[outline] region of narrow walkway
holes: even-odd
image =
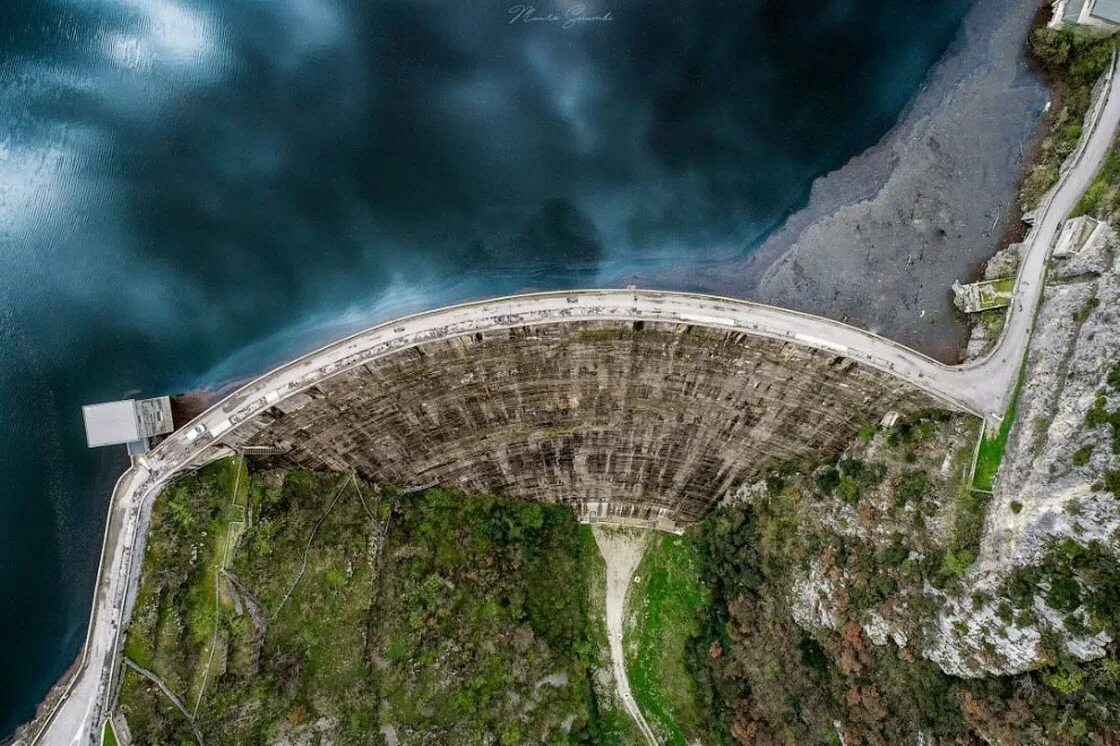
[[[231,520],[227,527],[222,556],[215,572],[214,595],[215,606],[214,629],[206,666],[203,673],[192,715],[197,716],[206,687],[218,641],[219,633],[221,626],[221,607],[220,578],[224,573],[228,564],[231,545],[236,541],[237,537],[234,531],[236,524],[244,525],[244,519],[247,508],[243,508],[241,521]],[[237,465],[237,470],[230,500],[231,505],[236,507],[241,480],[241,476],[245,468],[245,457],[241,453]]]
[[[203,738],[195,723],[194,719],[180,698],[174,694],[158,675],[138,665],[128,657],[123,657],[123,665],[129,668],[158,686],[163,693],[180,711],[187,720],[194,734],[199,745],[203,746]]]
[[[616,687],[623,706],[651,746],[658,746],[658,740],[640,710],[632,695],[625,667],[625,659],[623,649],[623,631],[625,627],[626,603],[632,577],[646,549],[650,532],[645,530],[607,529],[594,526],[593,533],[606,565],[606,616],[608,636]]]
[[[330,514],[340,499],[346,487],[353,482],[356,486],[355,476],[352,472],[342,483],[333,497],[326,511],[318,520],[314,526],[307,540],[304,551],[300,571],[290,585],[285,595],[276,609],[270,617],[275,620],[291,596],[294,590],[306,572],[310,550],[314,539],[320,527]]]

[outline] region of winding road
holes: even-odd
[[[383,323],[305,355],[254,380],[171,435],[120,477],[112,496],[87,639],[75,673],[30,743],[63,746],[97,743],[119,672],[123,625],[135,594],[148,515],[155,495],[180,472],[205,460],[230,432],[278,402],[348,368],[435,339],[501,330],[528,324],[596,319],[668,322],[725,329],[814,347],[887,372],[920,388],[952,408],[999,420],[1008,404],[1041,299],[1049,251],[1064,220],[1091,182],[1110,149],[1120,118],[1120,99],[1114,61],[1080,146],[1058,184],[1035,212],[1036,220],[1026,241],[1015,289],[1016,301],[1009,310],[1001,339],[990,354],[959,366],[948,366],[875,334],[827,319],[745,301],[696,294],[610,289],[520,295],[447,307]]]

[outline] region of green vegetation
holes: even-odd
[[[1109,154],[1096,178],[1083,195],[1074,209],[1071,216],[1083,215],[1087,214],[1102,217],[1114,212],[1120,207],[1120,158],[1120,150],[1116,141],[1114,141]]]
[[[718,512],[704,523],[701,542],[706,576],[714,589],[714,611],[706,642],[714,653],[702,659],[701,679],[712,683],[725,721],[743,743],[838,743],[837,721],[846,743],[908,743],[919,727],[935,737],[961,729],[961,714],[948,709],[947,680],[933,664],[916,659],[892,646],[881,648],[870,644],[857,620],[863,611],[890,599],[909,599],[917,613],[928,608],[911,588],[938,565],[910,558],[910,548],[900,536],[892,546],[879,550],[871,544],[796,525],[797,495],[788,492],[754,506],[742,505]],[[826,573],[845,573],[850,580],[836,599],[841,610],[837,628],[808,632],[794,621],[789,587],[812,556],[824,560]]]
[[[1078,467],[1087,465],[1091,458],[1093,450],[1092,446],[1083,446],[1074,452],[1071,458],[1071,461],[1073,465]]]
[[[597,734],[589,672],[597,655],[587,632],[586,544],[581,541],[572,513],[563,507],[488,498],[467,498],[435,489],[402,505],[395,533],[401,538],[390,573],[382,574],[382,613],[376,636],[385,659],[381,720],[401,732],[463,743],[522,743],[527,740],[556,743],[572,740],[564,728],[567,716],[576,715],[574,732],[581,738]]]
[[[1075,151],[1082,132],[1083,120],[1090,107],[1092,87],[1109,66],[1114,45],[1112,38],[1059,29],[1037,28],[1031,34],[1029,47],[1033,55],[1049,77],[1057,93],[1058,104],[1049,116],[1050,135],[1043,141],[1036,164],[1024,181],[1020,196],[1022,204],[1028,209],[1036,206],[1044,193],[1056,183],[1062,161]],[[1096,211],[1108,190],[1093,185],[1082,200],[1084,212]],[[1108,171],[1107,184],[1111,182],[1120,166],[1117,162]]]
[[[995,479],[998,473],[1009,436],[1017,414],[1019,396],[1021,391],[1026,370],[1025,358],[1020,367],[1017,380],[1010,402],[998,429],[994,435],[989,438],[985,423],[974,472],[972,485],[976,489],[990,492],[993,488]]]
[[[1085,414],[1085,425],[1090,428],[1101,428],[1108,426],[1110,435],[1109,439],[1112,454],[1120,454],[1120,406],[1110,411],[1108,410],[1109,399],[1105,392],[1099,392],[1092,407]],[[1086,464],[1092,452],[1092,447],[1086,446],[1072,456],[1076,466]],[[1115,391],[1116,386],[1110,386],[1110,390]],[[1082,463],[1077,462],[1083,459]]]
[[[709,594],[706,585],[701,581],[699,555],[688,537],[658,534],[652,541],[635,574],[629,597],[629,607],[633,622],[627,631],[627,670],[634,697],[650,725],[662,737],[662,743],[682,746],[694,742],[710,743],[710,714],[705,706],[707,699],[699,691],[689,659],[693,644],[708,613]]]
[[[988,508],[992,497],[988,494],[964,488],[960,493],[957,500],[951,536],[946,549],[941,570],[931,581],[935,587],[944,588],[962,576],[978,555]]]
[[[242,517],[247,480],[242,484],[243,465],[233,459],[226,459],[177,483],[160,498],[159,520],[153,520],[147,543],[146,565],[149,561],[153,569],[139,589],[132,625],[125,647],[125,655],[143,668],[167,671],[167,684],[189,701],[197,695],[205,665],[203,660],[212,642],[217,622],[216,608],[218,567],[224,557],[231,523]]]
[[[250,475],[228,459],[180,480],[156,501],[139,594],[126,647],[126,656],[158,676],[185,704],[206,743],[246,744],[327,739],[339,744],[371,742],[382,728],[393,728],[403,743],[617,743],[630,727],[614,704],[602,705],[592,679],[605,660],[605,634],[592,626],[591,583],[602,582],[602,565],[593,541],[565,507],[432,490],[406,496],[378,490],[349,475],[302,472]],[[139,743],[194,743],[191,723],[155,685],[128,669],[119,702]]]
[[[1016,676],[968,679],[949,676],[920,656],[926,625],[940,602],[922,589],[955,572],[953,555],[971,541],[962,532],[953,484],[938,480],[931,461],[912,463],[879,450],[887,459],[884,479],[877,488],[863,490],[859,505],[861,523],[876,526],[880,537],[872,540],[849,529],[836,530],[838,494],[822,495],[821,476],[841,468],[785,470],[765,498],[719,510],[700,526],[701,577],[713,589],[709,622],[694,648],[711,652],[695,658],[698,678],[714,692],[713,708],[740,743],[844,743],[1053,744],[1113,743],[1120,730],[1120,644],[1110,643],[1105,658],[1085,664],[1071,659],[1057,640],[1044,640],[1052,665]],[[1006,622],[1029,619],[1037,596],[1066,616],[1067,629],[1120,637],[1120,563],[1112,552],[1096,543],[1085,547],[1067,540],[1055,546],[1040,565],[1018,570],[997,613]],[[830,621],[796,622],[795,606],[805,602],[799,584],[811,567],[829,583],[807,595],[828,607]],[[904,456],[916,433],[925,436],[928,450],[937,449],[938,435],[928,435],[929,420],[918,419],[892,433],[894,452]],[[953,533],[946,540],[916,524],[905,532],[906,517],[945,515],[957,510]],[[885,618],[904,636],[873,641],[871,617]],[[979,593],[971,601],[978,607],[988,600]],[[837,486],[837,478],[827,476],[823,486]]]
[[[117,746],[118,742],[111,720],[107,719],[104,723],[103,727],[102,740],[101,739],[102,746]]]
[[[1015,278],[1011,277],[988,281],[983,281],[979,286],[979,300],[981,309],[989,309],[1007,306],[1010,302],[1013,293]]]

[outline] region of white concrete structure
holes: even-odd
[[[1120,28],[1120,0],[1057,0],[1053,5],[1053,14],[1049,25],[1055,28],[1073,26],[1095,27],[1107,30],[1114,30]]]
[[[626,290],[596,290],[522,295],[464,304],[413,315],[379,325],[305,355],[254,380],[171,435],[123,475],[113,492],[87,640],[77,670],[61,699],[31,743],[63,746],[95,744],[116,683],[120,645],[138,580],[142,539],[154,497],[180,472],[221,454],[222,438],[268,408],[345,369],[433,339],[568,319],[658,320],[715,327],[820,348],[895,375],[930,393],[950,407],[999,420],[1010,398],[1042,294],[1048,256],[1066,216],[1076,204],[1108,154],[1120,120],[1120,92],[1114,62],[1100,98],[1093,107],[1086,133],[1056,186],[1034,213],[1033,226],[1024,244],[1015,290],[1016,302],[1009,308],[1001,339],[990,354],[959,366],[947,366],[875,334],[831,320],[745,301],[693,294]]]
[[[88,446],[92,448],[108,445],[128,444],[131,450],[140,445],[143,450],[147,450],[147,439],[153,436],[170,433],[173,429],[169,396],[139,400],[123,400],[83,406],[82,410]]]

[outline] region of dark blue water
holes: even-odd
[[[124,464],[123,453],[85,450],[79,405],[129,395],[171,392],[246,375],[335,335],[392,314],[470,297],[525,289],[594,284],[632,268],[707,263],[741,255],[806,199],[809,182],[874,142],[888,129],[954,35],[967,0],[605,0],[587,3],[586,17],[610,13],[613,20],[564,23],[512,18],[509,3],[486,0],[9,0],[0,5],[0,648],[0,735],[31,715],[36,702],[74,657],[83,639],[109,489]],[[571,4],[541,0],[534,17],[563,16]]]

